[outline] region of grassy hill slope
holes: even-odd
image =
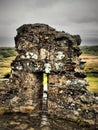
[[[81,47],[82,53],[82,55],[80,57],[84,59],[85,61],[86,59],[86,63],[85,70],[87,74],[87,79],[89,83],[88,89],[94,92],[97,92],[98,94],[98,46],[83,46]]]
[[[15,59],[15,57],[17,54],[17,53],[14,48],[2,47],[0,49],[0,75],[1,79],[3,77],[8,73],[10,73],[11,68],[10,70],[10,65],[13,59]]]
[[[79,47],[81,48],[83,54],[93,55],[98,56],[98,46],[83,46]]]

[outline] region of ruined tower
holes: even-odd
[[[48,114],[53,117],[54,116],[64,119],[68,119],[76,121],[79,119],[89,123],[95,124],[97,109],[98,108],[97,104],[98,102],[92,93],[87,90],[86,85],[87,87],[86,75],[84,71],[84,67],[85,61],[79,58],[81,51],[79,47],[80,43],[81,43],[81,39],[79,35],[71,35],[63,31],[57,31],[53,28],[45,24],[29,24],[21,26],[17,30],[17,35],[15,38],[15,47],[18,54],[15,59],[11,65],[12,70],[11,71],[11,75],[7,84],[5,93],[1,93],[0,104],[0,106],[5,107],[6,111],[17,112],[34,112],[41,109],[42,96],[43,92],[43,73],[48,73],[48,82],[48,104],[47,108],[48,110]],[[4,101],[1,100],[2,98]]]

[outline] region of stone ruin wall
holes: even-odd
[[[87,87],[86,75],[84,71],[84,66],[85,62],[78,57],[81,55],[81,51],[79,47],[80,43],[81,43],[81,39],[79,35],[71,35],[62,31],[57,31],[53,28],[47,25],[43,24],[30,24],[28,25],[24,25],[17,29],[17,35],[15,38],[15,47],[18,53],[14,61],[12,62],[11,67],[12,68],[10,77],[8,82],[6,82],[6,89],[1,87],[0,96],[0,106],[6,110],[4,111],[19,112],[31,112],[40,111],[41,107],[43,87],[42,81],[43,79],[43,73],[47,72],[48,73],[48,114],[53,117],[57,116],[56,117],[64,119],[75,120],[73,121],[81,120],[86,122],[90,124],[95,124],[98,120],[98,101],[94,94],[88,91],[86,87]]]

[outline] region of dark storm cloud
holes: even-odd
[[[81,45],[98,45],[98,36],[93,36],[95,37],[91,36],[92,37],[88,36],[90,37],[83,37],[82,39],[83,41]]]
[[[12,42],[11,39],[12,41],[11,37],[5,37],[7,36],[4,37],[0,36],[0,47],[12,47],[13,45],[12,46]]]
[[[0,45],[4,44],[5,45],[9,45],[8,42],[9,44],[14,46],[14,37],[16,34],[16,28],[17,28],[23,24],[33,23],[37,23],[36,22],[49,24],[49,25],[54,27],[58,30],[65,30],[65,32],[68,32],[74,34],[80,34],[83,40],[83,44],[89,44],[94,42],[94,43],[98,44],[97,33],[98,35],[98,19],[97,15],[98,11],[97,4],[98,6],[98,0],[0,0]],[[90,35],[93,34],[95,35]]]
[[[88,37],[90,38],[85,38],[84,40],[86,44],[92,45],[96,45],[96,43],[98,43],[98,37]],[[97,45],[98,45],[98,44],[97,44]]]

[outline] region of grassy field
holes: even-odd
[[[97,92],[98,94],[98,77],[90,76],[88,76],[87,79],[89,82],[88,90],[92,91],[96,93]]]
[[[98,93],[98,46],[88,47],[84,46],[82,47],[81,47],[83,54],[79,57],[81,58],[85,60],[86,60],[87,63],[86,64],[85,70],[87,74],[87,79],[89,83],[88,89],[91,91],[96,92]],[[11,69],[10,70],[10,65],[12,61],[13,59],[14,61],[16,54],[17,56],[17,53],[14,48],[0,48],[0,78],[3,78],[6,74],[10,73]]]
[[[88,54],[98,56],[98,46],[82,46],[80,47],[82,50],[83,55],[84,54]]]
[[[89,84],[88,89],[91,91],[98,93],[98,56],[93,55],[89,54],[82,54],[81,57],[82,58],[85,60],[86,60],[85,69],[87,75],[87,79]]]
[[[0,50],[0,78],[4,77],[8,72],[9,74],[11,70],[10,65],[12,61],[13,59],[14,61],[16,54],[17,56],[17,53],[14,48],[10,48],[6,47],[5,48],[1,47]]]
[[[82,58],[87,61],[86,62],[85,70],[87,74],[87,79],[89,83],[88,89],[91,91],[96,92],[98,93],[98,46],[89,46],[91,47],[87,46],[83,46],[82,48],[81,46],[82,51],[82,55],[79,57]]]
[[[88,73],[98,72],[98,56],[93,55],[89,54],[82,54],[80,57],[86,61],[85,71]]]

